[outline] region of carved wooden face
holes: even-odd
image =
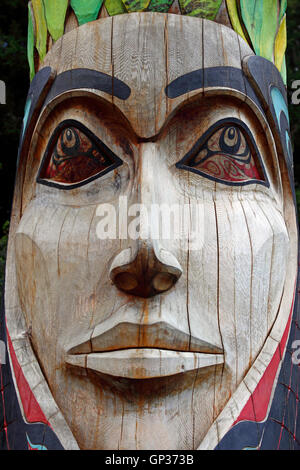
[[[198,447],[260,353],[279,315],[281,335],[286,324],[292,303],[295,274],[293,229],[294,220],[289,209],[287,182],[267,120],[242,70],[242,58],[253,53],[234,32],[216,23],[176,15],[133,14],[99,20],[68,33],[54,45],[44,61],[58,72],[36,127],[26,165],[22,195],[22,214],[15,236],[15,254],[19,301],[27,326],[31,328],[33,346],[55,399],[81,448],[162,449],[192,449]],[[149,209],[154,205],[185,208],[184,236],[173,237],[153,236],[127,236],[110,236],[121,219],[128,229],[133,219],[131,209],[135,203]],[[106,216],[108,239],[100,236],[104,211],[113,208]],[[163,230],[170,221],[165,214],[160,222]],[[129,209],[126,223],[124,201]]]

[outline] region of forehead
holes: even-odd
[[[64,35],[52,48],[48,54],[43,65],[49,65],[57,71],[57,77],[50,94],[50,98],[69,89],[83,88],[92,89],[119,108],[128,120],[137,135],[147,138],[157,134],[172,111],[194,95],[208,92],[211,87],[223,88],[225,93],[235,86],[241,93],[245,93],[245,78],[242,72],[242,58],[253,53],[247,44],[232,30],[220,24],[198,18],[169,14],[137,13],[101,19],[82,26]]]

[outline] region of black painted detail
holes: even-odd
[[[203,69],[199,69],[181,76],[170,83],[165,89],[166,96],[171,99],[177,98],[182,95],[201,88],[227,88],[237,90],[251,98],[257,105],[262,112],[262,108],[258,99],[247,78],[241,69],[225,66],[220,66],[218,67],[212,67]]]
[[[173,99],[178,97],[191,91],[199,89],[203,87],[203,69],[199,69],[192,72],[183,75],[172,81],[165,89],[165,93],[168,98]]]
[[[299,290],[299,282],[300,278],[298,274],[298,279],[296,289],[296,299],[294,307],[291,328],[285,353],[283,357],[279,374],[274,393],[271,398],[269,410],[268,414],[265,420],[261,422],[249,421],[241,421],[232,427],[217,445],[216,450],[300,450],[300,424],[299,401],[300,376],[299,371],[299,364],[294,363],[292,355],[295,351],[293,344],[300,341],[300,313]]]
[[[176,164],[177,168],[189,171],[200,175],[211,180],[230,186],[242,186],[252,184],[260,184],[268,187],[270,186],[261,156],[251,132],[246,124],[235,118],[227,118],[219,121],[210,127],[197,141],[189,152],[185,155],[183,159]],[[212,157],[220,155],[223,154],[231,160],[233,164],[250,164],[252,156],[255,160],[256,166],[261,179],[253,178],[242,181],[231,181],[218,178],[198,169],[197,165],[205,163]],[[219,140],[219,149],[213,152],[208,146],[209,139],[215,135],[218,130],[222,130]],[[246,144],[244,151],[240,154],[239,151],[241,144],[241,136],[244,136]],[[235,137],[235,141],[234,145],[230,145],[224,140],[227,132],[227,141]],[[199,156],[203,153],[202,157]]]
[[[7,350],[8,346],[5,321],[5,317],[4,300],[2,300],[3,306],[0,311],[0,340],[4,342],[6,346],[6,353],[5,364],[0,364],[0,450],[30,450],[29,441],[33,444],[40,446],[48,450],[63,450],[63,447],[55,433],[49,425],[42,423],[32,423],[28,424],[23,418],[17,396],[16,386],[13,377]]]
[[[46,104],[59,95],[70,90],[77,89],[92,89],[99,90],[114,96],[122,100],[127,100],[131,93],[131,89],[122,81],[116,78],[101,72],[89,69],[82,68],[78,69],[75,69],[63,72],[57,76],[47,97]]]
[[[278,122],[271,94],[272,87],[278,88],[284,99],[288,108],[287,93],[286,88],[282,79],[281,75],[275,65],[263,57],[257,56],[250,56],[244,60],[243,65],[245,72],[253,84],[256,93],[259,97],[268,120],[271,124],[276,144],[281,147],[286,163],[290,182],[292,189],[294,186],[293,163],[291,148],[287,143],[286,133],[288,133],[290,141],[291,139],[288,120],[285,117]],[[294,191],[293,190],[294,202],[296,206]]]
[[[45,67],[38,71],[32,80],[26,100],[27,116],[25,112],[26,121],[25,118],[23,122],[23,127],[20,138],[19,147],[18,162],[23,144],[26,136],[30,129],[32,130],[34,123],[32,123],[34,117],[37,118],[39,112],[47,93],[52,79],[53,81],[54,73],[51,67]]]
[[[103,176],[113,170],[122,165],[123,161],[108,148],[103,142],[81,123],[75,120],[65,120],[59,124],[51,136],[41,163],[37,178],[37,183],[64,190],[71,190],[87,184]],[[45,171],[52,158],[54,165],[58,166],[73,159],[80,158],[84,158],[87,167],[90,163],[95,170],[96,159],[95,154],[100,155],[103,163],[103,169],[93,175],[73,184],[65,184],[53,181],[45,176]],[[80,150],[79,136],[77,130],[82,132],[91,143],[90,147],[86,151]],[[66,146],[63,142],[64,137],[72,143],[73,142],[72,146]],[[59,155],[56,147],[59,142],[63,155]]]

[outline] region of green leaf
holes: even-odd
[[[51,35],[54,41],[58,40],[64,33],[64,29],[66,14],[69,2],[69,0],[43,0],[45,11],[45,15],[48,28],[49,32]]]
[[[278,10],[274,0],[240,0],[242,18],[252,43],[255,53],[273,62],[274,62],[274,45],[278,24]]]
[[[220,8],[222,0],[179,0],[179,2],[182,14],[192,16],[204,18],[211,20],[215,19]]]
[[[119,14],[126,13],[126,9],[121,0],[105,0],[105,4],[104,4],[109,15],[112,16]]]
[[[46,54],[47,50],[47,37],[48,33],[45,16],[44,6],[42,0],[32,0],[32,4],[34,13],[36,29],[36,47],[39,53],[41,61],[43,60]]]
[[[151,1],[148,7],[148,11],[157,12],[167,13],[172,5],[174,0],[151,0]]]
[[[103,0],[71,0],[71,6],[73,9],[78,20],[79,25],[96,20],[103,2]]]
[[[126,10],[130,13],[131,12],[141,12],[147,9],[148,6],[150,2],[150,0],[122,0],[124,5],[125,5]]]
[[[275,41],[274,50],[275,64],[279,71],[281,71],[284,57],[286,51],[287,43],[286,19],[286,14],[282,19]]]
[[[34,77],[35,73],[34,56],[34,47],[35,43],[34,28],[32,14],[31,6],[32,5],[28,4],[28,33],[27,50],[27,54],[30,70],[30,79],[31,81]]]
[[[281,20],[285,14],[287,9],[287,0],[281,0],[280,2],[280,6],[279,21],[281,21]]]
[[[248,43],[247,39],[246,38],[241,24],[236,0],[227,0],[227,7],[230,19],[232,25],[234,30]]]
[[[286,61],[286,57],[284,56],[281,69],[280,71],[283,81],[285,84],[286,86],[287,82],[287,72]]]

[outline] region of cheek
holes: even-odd
[[[55,304],[55,300],[51,295],[51,280],[46,260],[42,252],[34,241],[27,234],[17,234],[15,239],[16,261],[16,269],[19,299],[22,310],[25,316],[26,324],[32,335],[34,348],[43,360],[43,364],[46,370],[49,370],[49,366],[53,363],[55,355],[55,349],[49,347],[49,343],[54,340],[53,335],[56,329],[56,322],[54,314]]]
[[[100,310],[100,302],[106,302],[107,309],[111,311],[114,298],[112,294],[107,297],[106,293],[111,291],[111,285],[105,269],[114,250],[113,241],[98,241],[96,234],[96,225],[98,221],[95,206],[88,206],[83,208],[39,206],[33,203],[26,210],[19,225],[15,239],[16,261],[19,297],[28,327],[32,326],[32,337],[39,356],[43,363],[55,363],[49,357],[57,348],[62,350],[64,343],[72,342],[73,337],[86,332],[91,326],[95,312]]]
[[[285,224],[282,217],[269,200],[259,201],[248,199],[241,201],[216,201],[216,218],[218,238],[218,310],[221,334],[226,354],[226,363],[235,369],[238,377],[242,376],[244,372],[254,359],[261,349],[277,315],[286,277],[286,269],[289,252],[289,240]]]

